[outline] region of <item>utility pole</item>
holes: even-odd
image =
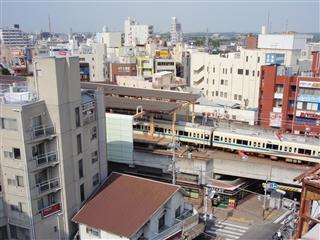
[[[264,191],[264,195],[263,206],[263,211],[262,215],[263,217],[263,221],[265,218],[266,204],[266,199],[268,187],[268,179],[266,179]]]
[[[173,141],[172,146],[173,144],[172,148],[173,147],[172,164],[172,184],[176,184],[176,168],[175,166],[176,158],[175,154],[176,156],[176,140],[174,135],[173,137]]]

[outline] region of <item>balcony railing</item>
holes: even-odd
[[[81,105],[82,107],[82,111],[85,112],[89,110],[91,110],[95,108],[95,101],[92,101],[85,103]]]
[[[57,203],[53,204],[45,208],[40,211],[43,218],[48,217],[61,211],[61,203]]]
[[[95,120],[96,118],[95,114],[92,114],[88,115],[83,115],[83,123],[84,125],[89,123]]]
[[[57,153],[55,152],[50,152],[48,153],[47,153],[41,155],[35,156],[31,159],[36,162],[36,166],[39,167],[43,166],[47,164],[51,164],[57,162],[58,162]]]
[[[37,185],[37,186],[39,194],[42,194],[50,191],[59,189],[60,187],[60,185],[59,178],[54,178],[40,183],[38,184]]]
[[[54,134],[55,133],[55,129],[53,124],[47,124],[49,125],[44,125],[36,126],[31,128],[32,139],[38,139],[36,138],[46,137]]]
[[[171,236],[180,233],[182,234],[182,222],[179,221],[174,224],[174,225],[170,227],[166,227],[153,238],[155,240],[166,239]]]

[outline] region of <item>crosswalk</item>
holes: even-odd
[[[205,231],[208,234],[212,236],[218,236],[222,237],[226,240],[235,240],[240,238],[249,228],[249,227],[244,226],[235,224],[233,223],[217,221],[218,222],[212,223],[214,224],[207,225],[207,227]]]

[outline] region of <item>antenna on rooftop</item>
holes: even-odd
[[[48,24],[49,30],[48,28],[50,34],[52,31],[51,26],[51,22],[50,15],[48,15]]]
[[[208,48],[209,44],[209,39],[208,32],[208,28],[206,28],[206,34],[205,43],[205,47]]]
[[[285,32],[288,33],[288,19],[286,19],[285,28]]]
[[[270,33],[271,32],[270,25],[270,11],[268,10],[267,24],[267,32]]]

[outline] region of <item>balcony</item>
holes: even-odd
[[[56,165],[58,163],[58,159],[57,154],[56,152],[49,152],[41,155],[35,156],[32,159],[31,165],[32,169],[37,170],[41,170],[39,169],[45,168],[47,167]]]
[[[94,113],[91,114],[83,115],[83,125],[85,125],[96,120],[96,117]]]
[[[180,233],[179,240],[182,235],[183,222],[177,221],[173,226],[169,227],[165,226],[159,233],[155,235],[152,239],[157,240],[159,240],[168,239],[174,235],[179,235]]]
[[[53,204],[45,208],[40,211],[42,218],[45,218],[57,213],[61,212],[62,208],[61,207],[61,203],[56,203],[54,204]]]
[[[45,139],[51,137],[55,134],[55,129],[53,124],[50,124],[46,125],[42,125],[34,127],[31,128],[31,136],[32,140],[40,140]]]
[[[275,92],[274,95],[274,99],[282,99],[283,97],[283,93],[281,92]]]
[[[60,189],[60,185],[59,178],[52,178],[54,179],[47,180],[38,184],[37,183],[38,194],[46,194],[54,191],[58,191]]]

